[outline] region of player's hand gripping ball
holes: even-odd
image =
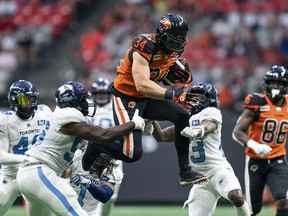
[[[188,84],[192,82],[193,80],[193,76],[191,72],[190,71],[190,67],[188,61],[184,58],[179,58],[169,69],[166,74],[165,78],[161,81],[165,85],[173,85],[177,83]]]

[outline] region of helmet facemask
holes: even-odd
[[[192,114],[196,114],[208,107],[213,107],[218,108],[219,106],[219,96],[217,91],[211,84],[207,83],[198,83],[190,88],[187,92],[186,97],[186,102],[187,104],[190,108],[190,113]]]
[[[274,65],[273,67],[269,69],[269,71],[265,74],[264,79],[264,90],[270,100],[275,104],[277,104],[281,99],[282,101],[283,96],[288,93],[288,73],[286,69],[282,66],[280,66]]]
[[[271,86],[271,82],[273,82],[272,80],[269,80],[265,82],[264,88],[265,92],[270,100],[274,103],[276,104],[282,99],[285,94],[287,94],[287,83],[280,81],[274,81],[274,83],[278,83],[275,85]],[[277,85],[277,87],[275,86]]]
[[[190,93],[187,99],[187,104],[190,108],[190,112],[193,114],[197,114],[198,113],[204,109],[209,106],[209,99],[207,98],[203,95],[199,93]]]
[[[37,110],[38,102],[39,98],[39,94],[35,87],[29,81],[23,80],[19,80],[12,84],[9,91],[8,95],[8,99],[11,109],[15,111],[17,116],[22,119],[25,120],[29,118],[34,115],[35,110]]]
[[[160,45],[161,49],[165,52],[165,54],[171,55],[169,54],[181,54],[184,50],[184,48],[187,43],[188,39],[187,37],[183,37],[179,35],[178,34],[177,38],[172,35],[173,34],[163,33],[160,37]]]
[[[101,107],[109,103],[110,103],[111,97],[111,92],[109,87],[110,85],[110,83],[108,79],[103,79],[101,76],[99,79],[95,81],[92,85],[91,91],[93,98],[94,102],[99,106]]]
[[[106,168],[108,169],[112,169],[114,164],[113,159],[109,156],[103,153],[99,153],[101,154],[96,158],[91,167],[89,173],[92,174],[96,173],[100,178],[102,174],[103,174],[103,172]]]

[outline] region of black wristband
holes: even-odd
[[[168,88],[165,92],[164,99],[167,100],[172,100],[174,98],[175,92],[171,90],[168,90]]]

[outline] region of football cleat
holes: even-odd
[[[208,181],[208,178],[205,176],[199,173],[194,171],[194,170],[189,167],[189,168],[182,169],[180,172],[180,185],[185,186],[189,186],[195,184],[202,184],[207,181]]]

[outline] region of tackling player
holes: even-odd
[[[188,125],[189,113],[185,108],[174,102],[183,94],[183,87],[173,91],[162,87],[163,81],[169,73],[169,68],[173,66],[183,52],[188,39],[187,35],[188,31],[188,26],[186,22],[180,15],[174,14],[167,14],[161,18],[157,26],[155,34],[143,34],[139,35],[135,38],[126,54],[125,58],[120,61],[120,65],[117,68],[117,76],[112,85],[111,91],[113,95],[113,109],[115,124],[120,125],[130,120],[136,109],[139,109],[139,113],[143,118],[148,119],[165,121],[165,120],[173,122],[175,126],[175,145],[177,153],[180,172],[180,185],[196,184],[207,180],[205,176],[194,171],[189,164],[188,155],[189,139],[180,135],[180,131]],[[116,151],[115,146],[106,146],[100,147],[100,145],[94,146],[94,152],[100,152],[113,153],[112,157],[131,163],[140,159],[143,153],[142,144],[142,133],[138,131],[134,131],[121,139],[120,147],[120,151]],[[188,84],[192,81],[192,74],[184,69],[180,69],[173,72],[177,78],[177,83]],[[84,169],[89,170],[94,158],[88,159],[89,155],[84,156]]]
[[[82,157],[86,144],[84,144],[83,147],[77,150],[73,158],[73,162],[70,166],[68,170],[66,175],[72,174],[70,181],[72,186],[79,196],[78,200],[83,209],[87,212],[89,216],[101,216],[101,212],[99,212],[98,207],[100,203],[106,203],[110,201],[115,190],[115,185],[120,185],[123,178],[123,173],[121,168],[115,163],[117,162],[104,154],[100,154],[96,159],[91,167],[90,171],[84,171],[82,167]]]
[[[26,152],[27,156],[20,166],[16,178],[19,189],[24,196],[27,202],[28,214],[32,216],[45,215],[51,215],[50,211],[57,215],[79,215],[84,216],[88,215],[81,207],[78,201],[78,195],[67,181],[60,177],[65,169],[69,166],[75,152],[79,147],[83,139],[92,141],[98,143],[106,143],[117,139],[134,130],[138,130],[143,131],[145,123],[143,119],[138,116],[138,111],[136,111],[134,116],[131,121],[119,126],[105,129],[98,126],[94,126],[86,123],[86,117],[88,114],[88,108],[91,104],[87,102],[88,93],[85,87],[80,83],[73,81],[68,81],[58,88],[55,94],[57,106],[46,122],[45,127],[41,134],[38,138],[35,146]]]
[[[194,185],[190,191],[188,199],[185,203],[184,206],[188,205],[189,211],[189,216],[212,216],[215,210],[218,200],[221,196],[229,200],[234,206],[237,216],[250,216],[250,213],[248,205],[243,196],[240,184],[238,179],[235,175],[232,167],[225,157],[221,141],[222,115],[219,109],[219,99],[217,90],[210,83],[198,83],[187,91],[186,100],[186,107],[191,109],[192,115],[189,120],[190,126],[185,128],[181,132],[182,135],[190,139],[189,158],[192,165],[197,172],[207,175],[208,179],[207,183],[200,185]],[[154,130],[153,135],[157,141],[173,141],[175,128],[172,126],[162,130],[157,122],[154,122]]]
[[[8,94],[8,101],[12,110],[3,112],[0,113],[0,162],[1,166],[0,175],[0,215],[3,216],[21,194],[17,187],[16,180],[16,175],[20,164],[24,159],[24,153],[36,143],[37,138],[41,133],[46,121],[52,112],[49,107],[43,104],[39,105],[39,94],[37,90],[30,81],[22,80],[18,80],[11,85]]]
[[[246,96],[244,104],[244,110],[242,114],[239,118],[233,130],[233,139],[246,147],[245,151],[246,155],[245,179],[245,183],[247,200],[250,206],[253,216],[260,213],[262,206],[262,198],[265,185],[269,187],[276,205],[277,211],[276,216],[288,216],[288,210],[287,192],[288,188],[288,168],[286,154],[286,147],[288,127],[288,95],[288,70],[282,66],[275,65],[267,71],[264,77],[264,93],[254,93]]]
[[[112,103],[111,96],[112,98],[111,92],[109,88],[110,84],[109,80],[101,78],[98,78],[92,85],[91,92],[94,102],[97,106],[95,115],[91,118],[90,119],[93,124],[96,125],[106,128],[110,127],[115,126],[113,116]],[[119,192],[122,179],[121,180],[121,181],[116,181],[114,187],[114,192],[112,197],[104,204],[100,202],[98,203],[97,208],[96,215],[99,216],[108,216],[113,208]],[[117,170],[119,169],[123,171],[123,162],[119,160],[118,159],[115,163],[117,164]]]

